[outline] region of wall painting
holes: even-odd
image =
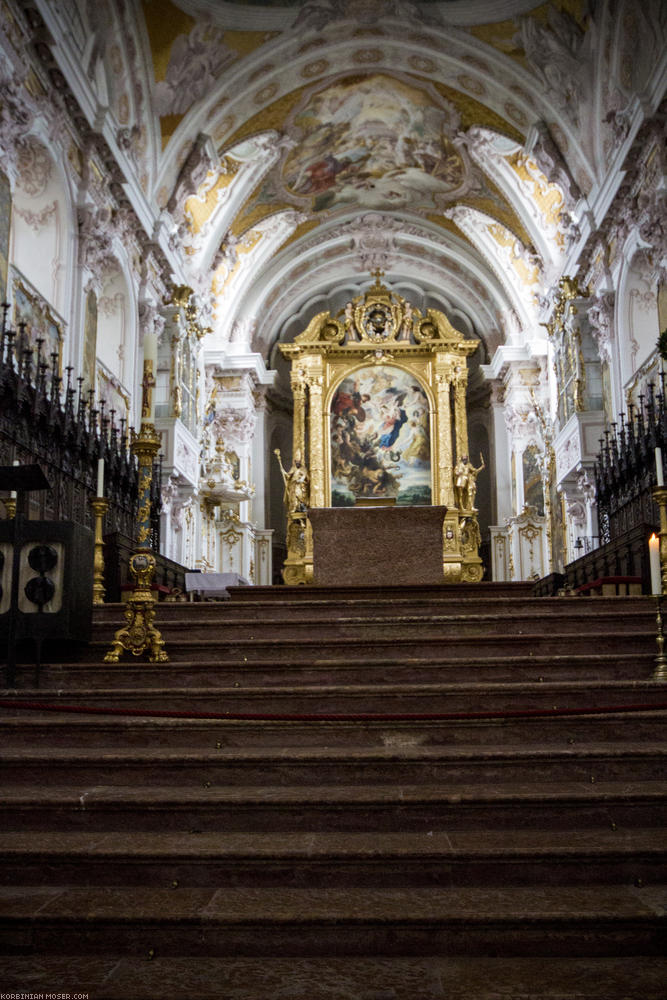
[[[96,354],[98,310],[96,293],[90,290],[86,298],[84,328],[84,349],[82,373],[84,380],[84,390],[95,388]]]
[[[122,418],[129,423],[130,401],[129,394],[117,379],[102,363],[97,361],[97,406],[103,400],[105,404],[105,414],[111,418],[111,411],[114,411],[113,420],[114,424],[119,425]]]
[[[28,349],[37,350],[38,340],[42,340],[41,353],[43,359],[48,360],[53,354],[57,355],[56,367],[61,366],[65,323],[52,307],[15,267],[10,267],[12,289],[13,307],[13,325],[18,330],[20,322],[25,324],[25,334],[23,339],[19,338],[16,344],[17,351]]]
[[[6,175],[0,170],[0,301],[6,301],[9,263],[9,249],[12,199],[10,182]]]
[[[524,496],[524,504],[534,507],[538,516],[544,516],[544,502],[543,475],[540,463],[540,452],[536,446],[530,445],[524,451],[522,460],[523,470]]]

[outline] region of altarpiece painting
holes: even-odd
[[[308,510],[368,505],[427,506],[446,508],[442,529],[442,582],[480,581],[483,571],[478,549],[481,541],[474,500],[477,469],[469,462],[466,405],[467,359],[477,348],[479,342],[465,339],[438,309],[422,313],[381,284],[379,273],[371,289],[349,302],[336,316],[320,312],[291,344],[281,345],[281,352],[292,361],[291,382],[294,404],[292,468],[284,469],[288,556],[282,573],[287,584],[310,583],[313,579],[313,536]]]
[[[432,503],[431,478],[430,405],[424,389],[409,372],[397,367],[389,366],[365,366],[342,380],[334,394],[330,412],[331,506],[352,506],[358,498],[391,497],[399,505],[419,505]]]

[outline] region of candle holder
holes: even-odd
[[[103,519],[109,507],[109,501],[103,497],[97,497],[90,500],[90,505],[93,511],[95,518],[94,556],[93,571],[93,605],[102,605],[105,601],[104,576],[104,552],[103,529]]]
[[[660,525],[659,538],[659,547],[661,578],[661,594],[657,598],[657,610],[656,619],[658,654],[656,658],[656,666],[652,676],[654,681],[663,682],[667,681],[667,658],[664,652],[664,639],[661,606],[661,595],[667,594],[667,487],[659,486],[652,489],[652,495],[659,508]]]
[[[125,608],[126,625],[115,633],[111,648],[104,657],[105,662],[118,662],[123,649],[137,656],[148,650],[149,662],[168,662],[169,658],[164,648],[164,642],[160,633],[154,625],[156,599],[151,588],[157,560],[148,546],[150,535],[151,490],[153,462],[160,448],[160,439],[152,423],[143,420],[139,434],[134,434],[130,446],[132,451],[138,457],[138,525],[137,538],[139,546],[130,558],[129,569],[135,581],[134,588]]]
[[[4,503],[7,515],[7,520],[14,520],[16,515],[17,501],[15,497],[4,499]]]

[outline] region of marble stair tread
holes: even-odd
[[[442,783],[435,785],[401,785],[247,786],[220,786],[207,788],[176,786],[132,785],[46,785],[40,788],[19,786],[0,788],[0,809],[15,806],[67,806],[88,810],[100,806],[141,804],[145,809],[167,807],[186,811],[194,805],[238,805],[249,804],[310,805],[314,804],[371,805],[391,804],[403,808],[411,804],[429,804],[440,803],[458,806],[485,804],[546,804],[563,805],[568,803],[601,804],[620,801],[626,804],[635,801],[660,803],[667,795],[667,781],[654,780],[636,781],[601,781],[591,784],[583,781],[524,783],[513,782],[508,788],[497,783],[464,787]]]
[[[594,758],[603,763],[621,757],[637,760],[658,756],[667,759],[667,741],[655,739],[641,744],[621,741],[614,743],[583,741],[558,748],[544,745],[515,746],[418,745],[360,746],[283,746],[279,747],[225,746],[207,748],[133,747],[93,748],[60,746],[44,747],[0,747],[0,763],[33,763],[47,767],[50,760],[73,764],[97,759],[105,769],[124,762],[209,763],[226,760],[237,763],[246,760],[264,763],[285,760],[303,760],[323,763],[328,761],[395,762],[415,760],[420,763],[436,763],[440,761],[530,761],[583,758]]]
[[[241,956],[193,959],[159,954],[100,958],[87,955],[7,956],[3,959],[3,987],[35,992],[53,988],[54,983],[78,984],[94,1000],[225,1000],[449,1000],[614,1000],[664,1000],[667,977],[667,959],[649,955],[631,963],[626,956],[562,957],[543,955],[528,957],[447,956],[439,955],[416,956],[332,955],[327,957]]]
[[[275,862],[292,859],[312,862],[319,859],[333,863],[347,859],[409,859],[438,857],[444,859],[491,858],[495,861],[514,858],[575,859],[581,862],[586,858],[641,855],[645,858],[667,858],[667,842],[662,828],[620,829],[615,830],[485,829],[415,832],[278,832],[274,833],[236,832],[147,832],[33,831],[0,833],[0,850],[6,863],[22,858],[51,859],[55,862],[60,858],[91,861],[128,859],[157,861],[186,859],[268,859]]]
[[[418,627],[421,635],[463,634],[461,630],[472,630],[476,634],[484,630],[522,635],[524,631],[539,635],[547,628],[551,631],[561,630],[565,635],[581,629],[582,616],[570,616],[564,613],[554,614],[547,618],[538,612],[529,614],[434,614],[412,615],[399,614],[371,617],[344,615],[321,618],[310,617],[294,621],[286,619],[271,621],[273,637],[278,640],[286,632],[298,634],[316,629],[318,634],[344,638],[363,630],[367,638],[395,633]],[[165,640],[177,636],[184,628],[204,640],[211,632],[223,630],[226,641],[238,636],[252,639],[259,626],[266,623],[230,617],[198,621],[159,616],[159,611],[157,621]],[[641,634],[655,632],[655,616],[642,610],[625,614],[603,613],[595,616],[595,627],[606,632],[621,633],[629,631]],[[97,627],[97,638],[105,630],[100,623]],[[113,623],[108,621],[109,637]]]
[[[231,685],[214,689],[217,695],[237,699],[241,697],[282,698],[293,696],[315,699],[330,695],[346,695],[364,700],[374,696],[393,694],[404,697],[454,695],[475,698],[496,694],[512,696],[515,709],[521,710],[521,701],[529,694],[544,696],[559,695],[588,695],[589,703],[613,707],[617,703],[607,700],[616,695],[636,695],[633,705],[647,701],[647,708],[652,701],[662,705],[667,704],[667,691],[649,677],[636,679],[612,678],[592,680],[588,677],[580,679],[524,681],[521,685],[511,681],[486,681],[482,683],[467,679],[459,682],[427,683],[396,683],[392,682],[368,684],[288,684],[277,686]],[[118,686],[81,688],[69,690],[41,686],[0,690],[0,697],[4,699],[29,700],[38,704],[56,696],[61,702],[70,695],[80,700],[87,696],[94,702],[106,697],[113,708],[113,698],[143,696],[178,695],[195,697],[200,694],[210,698],[212,691],[210,687],[189,686],[128,688]],[[483,709],[468,703],[468,713]],[[618,702],[619,710],[628,702]],[[150,712],[150,703],[144,707]]]
[[[545,727],[543,716],[448,720],[426,719],[387,723],[382,721],[316,722],[198,719],[174,716],[111,715],[92,713],[11,709],[3,708],[0,712],[0,727],[3,748],[19,747],[34,749],[45,746],[109,748],[120,745],[136,748],[166,745],[194,749],[213,748],[218,743],[234,747],[285,746],[391,746],[484,745],[495,744],[526,746],[547,741],[551,746],[585,744],[604,741],[609,744],[639,742],[653,743],[664,736],[665,709],[649,708],[623,714],[614,712],[601,715],[575,715],[560,719],[559,727]]]
[[[252,590],[228,588],[230,599],[214,602],[159,602],[166,614],[181,615],[186,607],[201,616],[269,610],[273,608],[306,610],[310,608],[324,610],[361,609],[374,613],[395,607],[426,608],[505,607],[509,609],[541,608],[544,615],[565,608],[572,608],[574,613],[594,614],[596,606],[601,610],[655,608],[655,599],[644,595],[613,595],[545,597],[536,598],[528,591],[505,591],[497,586],[474,585],[466,591],[465,584],[460,583],[448,588],[419,588],[399,586],[376,589],[367,587],[331,589],[327,590],[311,585],[306,588],[270,587],[253,586]],[[119,602],[108,602],[101,606],[96,606],[94,613],[96,617],[110,616],[122,611],[125,605]]]
[[[182,687],[95,689],[79,688],[66,691],[46,688],[12,692],[12,697],[43,705],[96,709],[102,714],[111,715],[137,711],[149,716],[153,713],[184,713],[195,719],[199,716],[216,715],[220,722],[246,716],[262,721],[290,717],[295,721],[347,721],[392,723],[443,716],[442,722],[481,718],[512,719],[518,713],[544,712],[544,725],[561,725],[563,721],[581,714],[595,714],[598,708],[611,712],[634,706],[639,709],[665,706],[665,691],[651,681],[640,681],[576,686],[567,684],[559,687],[527,684],[517,691],[502,685],[470,687],[442,685],[426,685],[412,689],[391,685],[370,690],[353,686],[281,688]]]
[[[280,594],[286,602],[298,603],[315,599],[334,601],[343,599],[392,600],[403,597],[427,597],[431,598],[456,597],[463,599],[472,596],[476,598],[488,596],[530,600],[550,600],[533,596],[533,584],[527,581],[507,582],[485,581],[478,583],[404,584],[364,585],[326,585],[318,584],[307,587],[279,587]],[[261,604],[276,597],[276,587],[263,585],[252,587],[229,587],[230,601],[247,602]]]
[[[557,651],[535,654],[530,651],[510,656],[487,656],[482,662],[473,656],[454,661],[444,658],[406,655],[375,658],[364,663],[363,669],[373,674],[381,670],[411,668],[415,671],[438,669],[450,671],[479,670],[481,666],[489,670],[507,669],[509,680],[516,676],[516,671],[529,669],[534,676],[539,669],[570,669],[574,677],[586,671],[590,677],[596,676],[598,671],[613,668],[625,671],[627,676],[632,677],[641,669],[643,677],[649,677],[655,664],[654,649],[630,652],[615,652],[612,658],[608,653],[568,653],[561,656]],[[359,671],[359,666],[346,657],[336,656],[287,659],[268,664],[264,661],[244,660],[240,664],[222,663],[215,657],[198,657],[190,659],[181,659],[164,664],[142,662],[142,671],[149,675],[188,670],[216,671],[223,675],[239,669],[241,665],[247,671],[265,671],[278,677],[289,670],[324,670]],[[65,663],[45,661],[41,666],[43,678],[50,672],[75,676],[77,672],[91,671],[94,675],[107,672],[119,677],[136,672],[136,665],[126,660],[110,666],[101,660],[82,656],[79,660]],[[25,663],[19,666],[28,676],[33,665]]]
[[[569,920],[599,918],[622,921],[631,918],[664,919],[667,932],[667,885],[654,885],[646,889],[629,886],[556,886],[538,886],[377,889],[371,887],[347,888],[240,887],[212,888],[164,887],[0,887],[0,918],[73,919],[91,920],[108,918],[130,921],[149,920],[156,922],[198,919],[231,924],[249,921],[306,923],[323,920],[427,922],[431,921],[550,920],[557,916]]]
[[[390,635],[384,627],[378,635],[368,635],[368,629],[364,628],[361,635],[332,634],[321,635],[317,629],[309,627],[306,634],[269,636],[228,635],[223,622],[211,629],[212,635],[198,636],[193,626],[184,626],[172,634],[164,627],[165,642],[186,649],[197,649],[203,652],[241,647],[276,650],[292,647],[307,649],[314,646],[330,647],[343,650],[354,650],[361,648],[407,647],[420,645],[429,649],[451,646],[455,649],[474,643],[497,650],[505,645],[512,648],[546,643],[571,644],[573,653],[589,642],[601,646],[622,642],[629,647],[641,641],[655,646],[655,629],[647,623],[635,631],[620,629],[611,633],[599,633],[592,631],[561,631],[550,629],[547,622],[541,631],[535,633],[523,632],[511,634],[499,619],[497,631],[488,630],[480,634],[477,624],[471,623],[471,629],[464,634],[457,630],[440,629],[434,634],[425,634],[416,623],[406,627],[404,635]],[[90,645],[91,650],[107,650],[113,633],[110,628],[108,637],[101,636],[98,628]],[[162,633],[164,623],[156,618],[156,624]]]
[[[278,691],[291,694],[300,691],[324,690],[329,693],[341,690],[379,694],[409,688],[419,694],[430,688],[460,694],[471,690],[509,691],[528,690],[552,690],[547,685],[560,685],[559,691],[577,684],[579,690],[601,690],[601,686],[613,683],[619,688],[642,683],[647,691],[658,690],[651,679],[655,659],[648,653],[626,659],[614,657],[588,663],[531,658],[507,663],[480,661],[458,664],[451,662],[398,660],[387,663],[367,661],[360,667],[349,661],[262,662],[253,660],[221,662],[188,660],[174,660],[165,665],[143,664],[141,672],[132,671],[131,665],[84,663],[41,667],[38,687],[36,687],[34,666],[20,665],[17,669],[14,689],[1,691],[0,698],[40,701],[39,693],[64,698],[68,692],[97,691],[233,691],[237,694]],[[9,709],[6,701],[0,710],[4,714]],[[667,694],[663,694],[663,703],[667,703]]]

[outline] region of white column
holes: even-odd
[[[511,463],[511,446],[504,415],[504,404],[498,400],[496,385],[492,392],[493,438],[494,442],[496,494],[496,524],[502,524],[515,513],[512,508]]]

